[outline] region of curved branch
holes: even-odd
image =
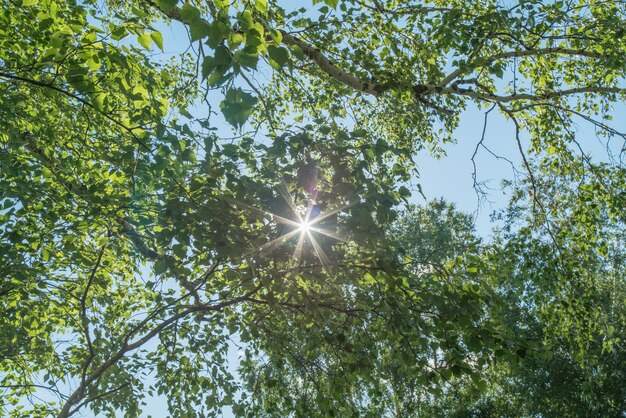
[[[469,89],[464,89],[454,85],[447,87],[449,83],[465,72],[466,68],[455,70],[436,85],[418,84],[410,86],[399,83],[377,83],[376,81],[363,79],[353,74],[343,70],[335,64],[317,48],[298,37],[281,29],[282,41],[285,45],[296,46],[322,71],[334,80],[343,84],[357,91],[376,97],[389,90],[404,91],[410,91],[415,99],[441,113],[447,114],[446,110],[424,100],[425,95],[458,95],[484,101],[503,103],[525,100],[535,101],[568,96],[581,93],[616,94],[626,94],[626,88],[612,87],[584,86],[565,90],[549,92],[542,94],[516,94],[505,96],[488,93],[484,93]],[[525,50],[504,52],[487,57],[483,59],[488,63],[502,59],[551,54],[557,54],[595,58],[602,58],[601,54],[585,50],[560,47],[550,47]],[[159,10],[170,18],[186,24],[181,17],[181,8],[175,7],[167,11],[162,9],[151,0],[145,0],[151,5]]]
[[[383,92],[389,88],[384,85],[370,80],[363,80],[353,74],[344,71],[339,68],[318,49],[301,39],[283,30],[279,30],[282,36],[282,42],[286,45],[299,47],[306,56],[317,65],[318,68],[335,80],[355,90],[377,97]],[[182,17],[180,8],[176,6],[168,10],[164,10],[151,0],[146,0],[151,6],[156,8],[169,18],[184,24],[187,24]]]
[[[229,306],[245,301],[254,295],[262,288],[262,283],[249,292],[239,297],[213,305],[193,306],[168,318],[153,328],[142,337],[131,343],[126,344],[116,352],[106,361],[94,370],[78,387],[70,396],[57,416],[57,418],[67,418],[78,410],[72,407],[79,403],[89,386],[102,376],[106,371],[124,357],[128,352],[133,351],[142,346],[175,322],[182,318],[194,313],[203,312],[219,311]]]
[[[91,272],[80,301],[81,307],[81,320],[88,348],[89,354],[82,367],[81,378],[84,381],[88,369],[95,355],[91,338],[89,326],[89,321],[87,315],[87,299],[89,292],[97,271],[101,265],[102,259],[106,249],[106,245],[103,245],[99,253],[95,264]]]
[[[386,85],[375,82],[371,80],[363,80],[352,74],[345,72],[338,67],[331,61],[318,49],[299,38],[281,29],[280,31],[283,37],[283,42],[287,45],[299,47],[307,57],[313,61],[318,67],[322,71],[328,75],[333,79],[355,90],[377,97],[385,91],[389,89]]]

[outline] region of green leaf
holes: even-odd
[[[188,2],[185,2],[181,9],[181,17],[185,23],[190,23],[195,20],[201,18],[201,14],[199,10]]]
[[[160,275],[166,272],[167,270],[167,264],[166,260],[162,259],[155,261],[153,268],[154,268],[154,272],[156,275]]]
[[[245,32],[248,31],[253,24],[253,18],[251,13],[247,10],[245,10],[239,14],[238,18],[241,29],[241,30]]]
[[[305,55],[301,47],[297,45],[290,45],[289,47],[291,51],[292,54],[297,58],[301,60],[305,59]]]
[[[206,80],[207,84],[212,87],[216,87],[221,85],[231,78],[233,76],[233,72],[224,74],[218,71],[215,71],[210,74]]]
[[[199,40],[206,37],[210,35],[212,28],[210,24],[203,19],[199,18],[194,18],[189,24],[189,28],[191,40],[194,41]]]
[[[211,23],[211,28],[206,44],[213,48],[217,48],[228,35],[232,32],[229,26],[219,20],[216,20]]]
[[[238,33],[231,32],[228,36],[228,44],[231,49],[235,49],[245,41],[245,39],[243,35]]]
[[[111,38],[114,40],[120,40],[128,36],[128,33],[127,29],[123,26],[117,26],[111,33]]]
[[[247,47],[242,50],[236,51],[234,55],[234,59],[242,65],[249,68],[256,68],[258,62],[259,56],[256,48],[252,47],[252,48]]]
[[[289,60],[289,53],[287,49],[283,47],[277,47],[272,45],[268,45],[268,51],[269,61],[273,68],[278,69],[282,68]]]
[[[266,13],[267,11],[267,0],[255,0],[255,9],[261,13]]]
[[[162,34],[158,31],[153,31],[150,35],[150,36],[160,50],[163,51],[163,39]]]
[[[86,64],[89,69],[93,71],[97,71],[101,66],[101,63],[98,56],[94,54],[90,58],[90,59],[86,61]]]
[[[156,0],[156,2],[160,9],[164,11],[164,12],[168,12],[176,6],[177,2],[177,0]]]
[[[202,79],[206,79],[213,71],[215,67],[214,58],[209,56],[205,57],[202,63],[201,70]]]
[[[257,102],[257,98],[239,88],[230,88],[227,92],[224,100],[220,104],[220,108],[227,122],[234,126],[239,128],[244,125],[247,120],[252,113],[254,107]]]
[[[181,244],[178,244],[172,247],[174,253],[177,257],[182,259],[186,257],[187,253],[187,247]]]
[[[140,45],[142,45],[146,50],[150,50],[150,49],[152,42],[152,37],[148,34],[144,32],[136,37]]]
[[[274,45],[278,46],[279,45],[282,43],[283,36],[281,32],[277,30],[274,29],[270,29],[268,32],[273,41]]]
[[[232,0],[213,0],[217,8],[222,11],[226,11],[227,12],[228,10]]]
[[[214,56],[214,60],[215,64],[224,67],[230,67],[232,62],[232,58],[230,52],[226,47],[222,46],[218,46],[215,50]]]
[[[92,103],[95,109],[99,111],[103,111],[105,108],[105,101],[107,97],[108,93],[98,93],[93,96]]]

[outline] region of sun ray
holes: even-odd
[[[279,185],[278,189],[283,198],[289,206],[294,214],[297,216],[299,221],[302,222],[302,217],[298,211],[298,209],[284,181],[282,181]]]
[[[296,227],[300,227],[301,223],[292,220],[281,216],[271,212],[258,208],[237,200],[228,198],[225,199],[236,205],[244,207],[250,210],[273,218],[277,221],[284,224]]]
[[[328,271],[330,265],[330,261],[321,247],[310,231],[307,231],[307,235],[323,268]]]
[[[314,200],[309,200],[308,202],[305,216],[304,221],[307,225],[312,224],[313,222],[310,218],[314,204]]]
[[[360,202],[356,200],[357,201],[349,202],[346,204],[338,206],[333,209],[329,210],[328,212],[322,213],[317,217],[313,219],[310,223],[313,225],[318,223],[343,210],[348,208]]]
[[[299,264],[301,260],[302,256],[303,248],[304,247],[305,233],[301,231],[300,230],[300,235],[295,250],[294,249],[293,259],[295,262],[295,264]]]
[[[297,219],[293,220],[233,199],[227,199],[234,204],[263,215],[268,216],[278,222],[294,228],[294,229],[251,251],[248,253],[262,252],[285,243],[298,234],[298,239],[291,259],[294,264],[299,264],[302,259],[304,250],[308,246],[312,248],[323,269],[328,270],[332,263],[313,234],[323,235],[335,240],[348,243],[353,241],[342,237],[335,231],[316,225],[333,215],[358,203],[359,199],[337,206],[330,210],[317,214],[316,198],[317,194],[315,190],[307,200],[306,207],[297,206],[285,182],[281,181],[278,186],[278,191]]]
[[[251,252],[262,252],[275,246],[280,245],[287,241],[296,235],[296,234],[301,233],[299,230],[294,230],[277,238],[261,246],[257,249],[256,249]]]
[[[349,243],[350,242],[346,239],[341,237],[334,232],[329,230],[317,227],[311,226],[307,228],[311,231],[319,233],[334,239],[345,243]]]

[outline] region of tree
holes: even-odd
[[[498,326],[500,304],[488,257],[463,252],[435,260],[441,269],[410,269],[398,254],[402,249],[388,232],[411,193],[407,185],[416,167],[411,156],[426,146],[436,153],[451,139],[461,113],[469,102],[499,109],[518,129],[512,143],[522,154],[536,216],[552,241],[559,244],[544,176],[591,175],[591,201],[610,202],[613,216],[623,219],[623,171],[619,164],[603,166],[591,160],[570,128],[573,118],[582,118],[609,136],[622,135],[607,125],[611,106],[624,98],[624,5],[616,1],[554,2],[519,1],[507,7],[490,0],[468,5],[464,2],[326,1],[292,11],[268,0],[189,2],[158,0],[69,2],[20,0],[4,2],[0,18],[1,229],[0,372],[4,413],[16,415],[70,417],[86,407],[96,413],[138,415],[145,393],[167,394],[171,415],[205,415],[231,404],[240,414],[253,414],[249,405],[262,405],[264,414],[353,415],[416,411],[410,385],[387,388],[387,382],[414,382],[436,394],[446,391],[452,376],[467,376],[480,386],[480,364],[497,355],[510,359],[520,356],[521,344],[505,326]],[[156,27],[181,25],[188,31],[191,51],[168,61],[152,54],[168,41]],[[193,117],[202,104],[209,106],[218,90],[222,117],[235,128],[235,139],[217,135],[215,117]],[[235,380],[224,363],[229,342],[234,337],[246,347],[242,382]],[[445,354],[443,362],[432,364],[416,350],[417,346]],[[523,130],[532,136],[529,150],[523,149]],[[464,230],[462,219],[453,217],[447,223]],[[431,247],[416,246],[414,257]],[[260,81],[271,70],[271,81]]]
[[[249,358],[242,366],[242,375],[251,392],[252,409],[258,414],[278,415],[292,409],[297,416],[313,415],[318,416],[410,416],[421,415],[433,401],[454,388],[454,381],[461,376],[482,386],[481,369],[496,350],[505,347],[504,338],[510,346],[500,354],[515,357],[516,337],[500,330],[495,313],[502,309],[492,283],[483,280],[483,266],[478,253],[479,240],[474,236],[470,218],[442,201],[436,201],[426,207],[412,207],[401,217],[394,230],[398,245],[397,262],[403,266],[393,277],[386,271],[369,271],[359,281],[360,287],[370,289],[366,292],[355,288],[353,306],[360,306],[347,318],[337,317],[329,333],[329,317],[317,317],[294,337],[294,330],[272,330],[273,344],[280,344],[280,351],[268,346],[252,363]]]
[[[540,232],[535,224],[545,222],[532,215],[527,186],[519,189],[508,210],[504,214],[506,229],[500,232],[494,246],[482,249],[490,260],[485,264],[500,267],[491,271],[497,275],[497,291],[507,309],[501,311],[500,324],[504,325],[527,346],[516,360],[494,358],[482,372],[486,385],[480,388],[464,377],[455,382],[458,389],[427,405],[427,415],[499,417],[504,416],[543,417],[622,416],[626,408],[626,397],[621,383],[626,372],[623,361],[624,313],[622,301],[624,296],[623,220],[613,217],[611,205],[599,205],[588,194],[595,179],[577,178],[580,190],[572,193],[570,179],[549,178],[540,186],[570,213],[551,213],[552,235]],[[606,171],[604,176],[609,184],[619,178],[616,172]]]

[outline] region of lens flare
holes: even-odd
[[[312,226],[310,222],[306,220],[302,220],[299,225],[299,231],[303,233],[306,233],[310,231]]]
[[[350,202],[346,204],[342,204],[328,210],[323,210],[315,204],[314,195],[305,205],[297,206],[286,185],[283,181],[279,186],[278,190],[292,212],[292,219],[278,215],[236,200],[228,199],[231,203],[246,209],[269,217],[280,224],[293,228],[290,232],[284,233],[280,236],[250,251],[249,253],[265,252],[282,245],[294,238],[298,237],[292,260],[293,264],[300,265],[306,246],[310,249],[319,261],[321,269],[328,270],[332,267],[332,263],[315,237],[315,235],[328,237],[338,241],[349,242],[334,231],[324,228],[320,223],[335,214],[358,202]]]

